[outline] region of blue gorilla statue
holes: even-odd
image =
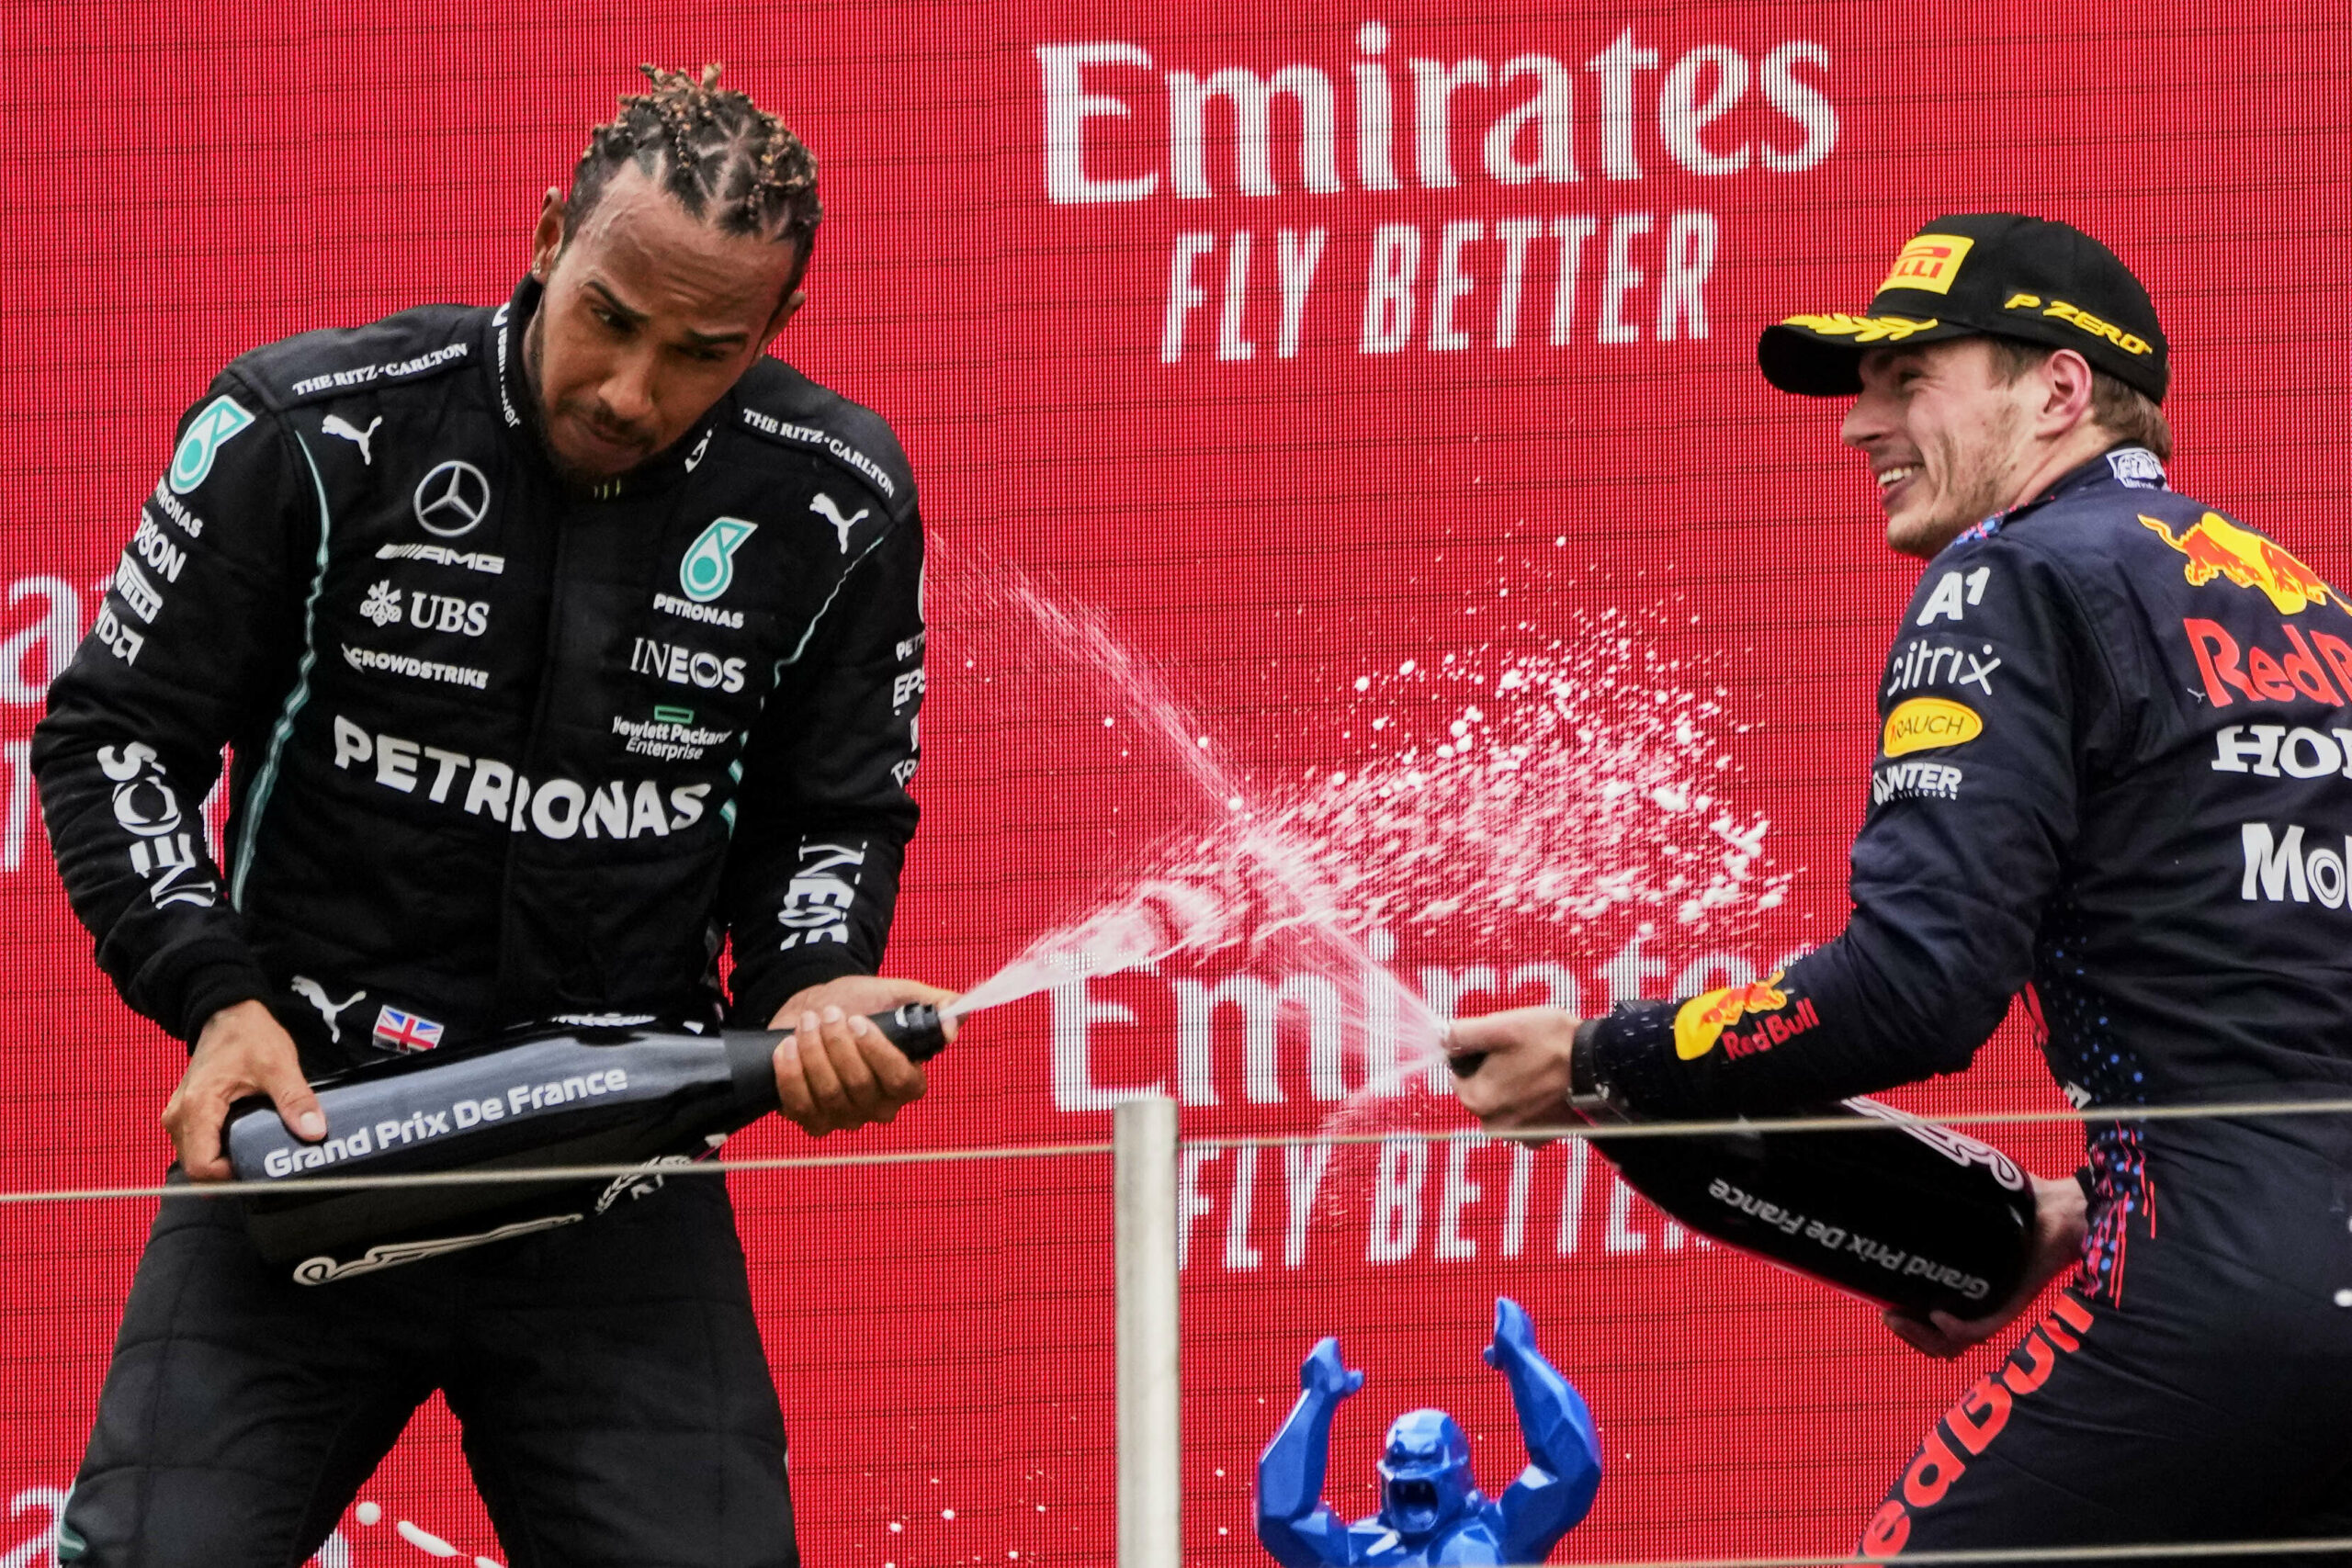
[[[1383,1480],[1381,1511],[1350,1526],[1321,1501],[1331,1422],[1339,1402],[1363,1387],[1364,1373],[1345,1368],[1335,1337],[1319,1341],[1301,1367],[1302,1396],[1261,1458],[1258,1477],[1258,1535],[1268,1552],[1286,1568],[1326,1568],[1330,1565],[1525,1564],[1538,1562],[1589,1510],[1600,1480],[1601,1465],[1592,1418],[1581,1396],[1538,1351],[1528,1315],[1513,1300],[1498,1298],[1494,1337],[1483,1359],[1508,1378],[1531,1462],[1498,1502],[1489,1502],[1474,1484],[1467,1438],[1451,1416],[1435,1408],[1409,1411],[1392,1423],[1377,1469]]]

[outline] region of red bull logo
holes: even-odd
[[[2280,622],[2287,646],[2273,650],[2251,642],[2244,648],[2218,621],[2189,616],[2181,625],[2199,669],[2206,697],[2218,709],[2241,699],[2261,702],[2312,701],[2340,707],[2346,705],[2342,691],[2352,691],[2352,643],[2312,627],[2307,638],[2302,628]]]
[[[1798,1003],[1802,1020],[1783,1020],[1778,1037],[1769,1034],[1765,1026],[1769,1018],[1788,1006],[1789,998],[1780,986],[1784,971],[1776,970],[1762,980],[1713,990],[1690,998],[1677,1012],[1674,1028],[1677,1055],[1682,1060],[1695,1060],[1706,1055],[1736,1025],[1754,1015],[1759,1026],[1749,1033],[1763,1043],[1748,1044],[1735,1033],[1733,1042],[1746,1049],[1727,1049],[1727,1055],[1747,1055],[1817,1023],[1810,1000]]]
[[[2018,1400],[2031,1396],[2047,1382],[2064,1356],[2074,1354],[2097,1320],[2091,1311],[2071,1294],[2062,1292],[1998,1371],[1980,1379],[1944,1415],[1940,1423],[1931,1429],[1904,1476],[1865,1529],[1860,1549],[1866,1558],[1883,1560],[1898,1557],[1910,1539],[1912,1515],[1938,1505],[1968,1471],[1970,1461],[1984,1455],[2008,1423]]]
[[[2259,588],[2280,614],[2296,615],[2314,604],[2332,602],[2344,610],[2344,600],[2310,568],[2272,541],[2209,511],[2182,535],[2176,536],[2165,523],[2142,513],[2139,521],[2188,559],[2183,575],[2190,586],[2203,586],[2220,577],[2241,588]]]

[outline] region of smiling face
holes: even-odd
[[[533,274],[546,288],[526,339],[524,361],[540,406],[543,430],[558,468],[575,480],[591,482],[617,477],[675,443],[729,390],[804,300],[794,283],[797,246],[753,235],[732,235],[697,219],[633,165],[614,175],[574,231],[567,233],[560,198],[551,190],[534,238]]]
[[[1867,457],[1885,516],[1888,543],[1898,551],[1924,558],[1932,557],[1961,532],[1991,514],[2027,498],[2022,492],[2041,458],[2035,417],[2046,400],[2042,378],[2030,373],[2002,381],[1991,344],[1984,338],[1957,338],[1913,347],[1871,350],[1860,362],[1862,390],[1843,421],[1841,439]]]

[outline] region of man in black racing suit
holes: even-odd
[[[1785,1004],[1729,1018],[1713,998],[1623,1004],[1595,1021],[1524,1009],[1457,1025],[1454,1048],[1497,1052],[1461,1090],[1490,1127],[1556,1123],[1572,1095],[1667,1119],[1781,1111],[1962,1068],[2021,991],[2065,1095],[2085,1109],[2346,1097],[2352,1077],[2352,604],[2278,544],[2166,485],[2165,342],[2143,288],[2103,245],[2065,225],[1997,213],[1940,218],[1911,240],[1865,314],[1796,317],[1763,334],[1761,368],[1783,390],[1855,399],[1841,433],[1871,462],[1895,547],[1929,560],[1887,656],[1869,815],[1851,852],[1852,917],[1841,936],[1791,964],[1769,991]],[[2094,1121],[2081,1182],[2040,1182],[2042,1263],[2022,1295],[1979,1322],[1891,1322],[1915,1347],[1948,1355],[1994,1333],[2072,1258],[2076,1275],[2007,1360],[1946,1412],[1865,1528],[1864,1552],[2340,1536],[2352,1522],[2352,1441],[2340,1416],[2352,1387],[2352,1137],[2338,1114]]]
[[[876,977],[908,837],[923,670],[921,527],[908,465],[883,421],[763,354],[795,309],[818,219],[813,161],[793,135],[713,72],[662,73],[593,138],[568,194],[548,192],[526,281],[497,310],[423,307],[356,330],[308,333],[242,356],[196,402],[76,661],[56,681],[33,759],[63,882],[124,999],[195,1048],[164,1119],[187,1177],[220,1179],[222,1113],[239,1094],[266,1093],[300,1135],[326,1133],[304,1077],[546,1020],[662,1018],[793,1028],[775,1065],[785,1111],[812,1134],[890,1119],[924,1080],[860,1015],[944,992]],[[424,1396],[444,1389],[511,1563],[782,1564],[796,1562],[782,1423],[724,1186],[693,1179],[581,1225],[313,1288],[260,1265],[231,1203],[166,1201],[141,1259],[83,1466],[59,1528],[59,1561],[107,1565],[293,1563],[311,1555]],[[226,849],[216,864],[198,809],[232,749]],[[731,1003],[717,965],[732,941]]]

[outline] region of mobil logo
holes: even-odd
[[[2282,615],[2298,615],[2313,605],[2331,602],[2345,610],[2342,597],[2304,563],[2268,538],[2242,527],[2210,510],[2178,536],[2162,521],[2141,513],[2139,521],[2185,558],[2184,576],[2188,585],[2201,587],[2221,577],[2239,588],[2258,588]]]

